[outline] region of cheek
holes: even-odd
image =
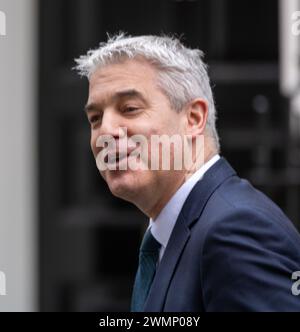
[[[90,146],[94,156],[95,158],[97,154],[97,149],[96,145],[97,137],[92,131],[91,133],[90,142]]]

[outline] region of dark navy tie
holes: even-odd
[[[149,228],[146,232],[142,241],[139,254],[139,264],[135,279],[131,303],[131,312],[138,312],[143,311],[144,305],[152,283],[154,277],[159,256],[159,250],[161,245],[153,236]]]

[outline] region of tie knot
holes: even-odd
[[[148,229],[145,234],[141,244],[140,251],[143,252],[156,252],[160,249],[161,245],[154,237],[151,232],[150,229]]]

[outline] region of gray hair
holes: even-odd
[[[93,50],[89,50],[86,54],[75,60],[77,64],[75,68],[81,76],[89,77],[96,69],[110,64],[119,63],[127,59],[132,59],[138,57],[142,57],[155,67],[158,72],[158,86],[168,98],[172,107],[178,112],[182,110],[185,105],[193,99],[201,97],[207,100],[209,109],[206,127],[206,131],[213,139],[218,152],[220,148],[219,143],[219,139],[215,124],[216,120],[216,112],[213,95],[207,71],[207,67],[202,59],[204,55],[202,51],[198,49],[192,49],[185,47],[176,37],[150,35],[133,37],[121,33],[112,37],[108,36],[108,41],[100,43],[99,47]]]

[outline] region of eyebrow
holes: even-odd
[[[143,103],[148,104],[145,98],[142,93],[134,89],[127,89],[129,90],[124,90],[114,93],[110,99],[111,102],[116,101],[120,99],[129,98],[135,98],[140,99]],[[95,103],[89,103],[91,104],[87,104],[84,108],[85,112],[88,113],[98,108],[102,108],[101,105],[103,104]]]

